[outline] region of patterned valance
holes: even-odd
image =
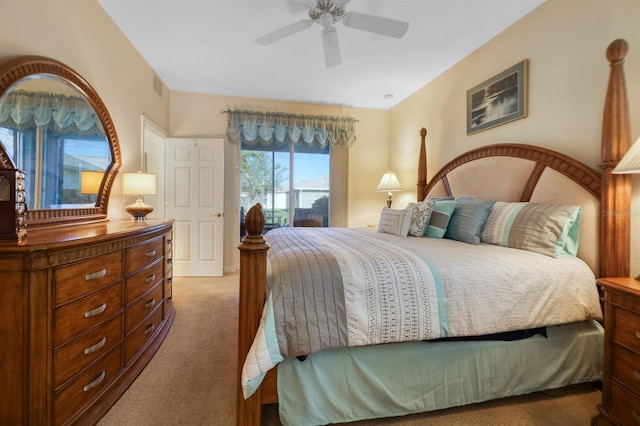
[[[355,127],[357,120],[351,117],[305,115],[274,112],[262,112],[243,110],[227,110],[228,117],[227,136],[233,141],[246,143],[251,146],[261,145],[282,144],[289,141],[296,143],[305,143],[323,148],[328,145],[333,148],[351,147],[356,140]]]
[[[55,131],[59,134],[69,134],[85,136],[106,136],[103,127],[93,108],[83,98],[45,92],[22,91],[16,90],[4,95],[0,107],[0,126],[20,131],[26,131],[38,127],[44,127]]]

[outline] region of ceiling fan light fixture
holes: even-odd
[[[332,25],[334,21],[334,19],[330,12],[326,11],[319,16],[318,22],[324,27],[328,27]]]

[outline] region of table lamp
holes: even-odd
[[[141,196],[148,195],[156,195],[156,175],[147,173],[138,172],[136,173],[123,173],[123,195],[134,195],[138,197],[135,203],[132,204],[125,207],[125,209],[135,220],[144,221],[147,215],[153,211],[153,207],[144,203]]]
[[[403,189],[394,173],[389,171],[384,174],[379,183],[376,189],[379,192],[387,192],[387,207],[391,209],[392,199],[392,192],[398,191],[402,191]]]

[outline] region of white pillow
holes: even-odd
[[[384,207],[382,210],[378,227],[378,232],[391,234],[401,236],[407,236],[411,225],[411,219],[412,213],[410,209],[397,210]]]

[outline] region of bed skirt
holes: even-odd
[[[316,425],[404,415],[441,409],[561,387],[571,384],[601,380],[602,374],[604,330],[596,320],[563,325],[547,327],[547,337],[540,335],[513,341],[457,341],[400,343],[326,351],[309,356],[302,362],[294,358],[283,361],[278,367],[278,392],[280,420],[285,425]]]

